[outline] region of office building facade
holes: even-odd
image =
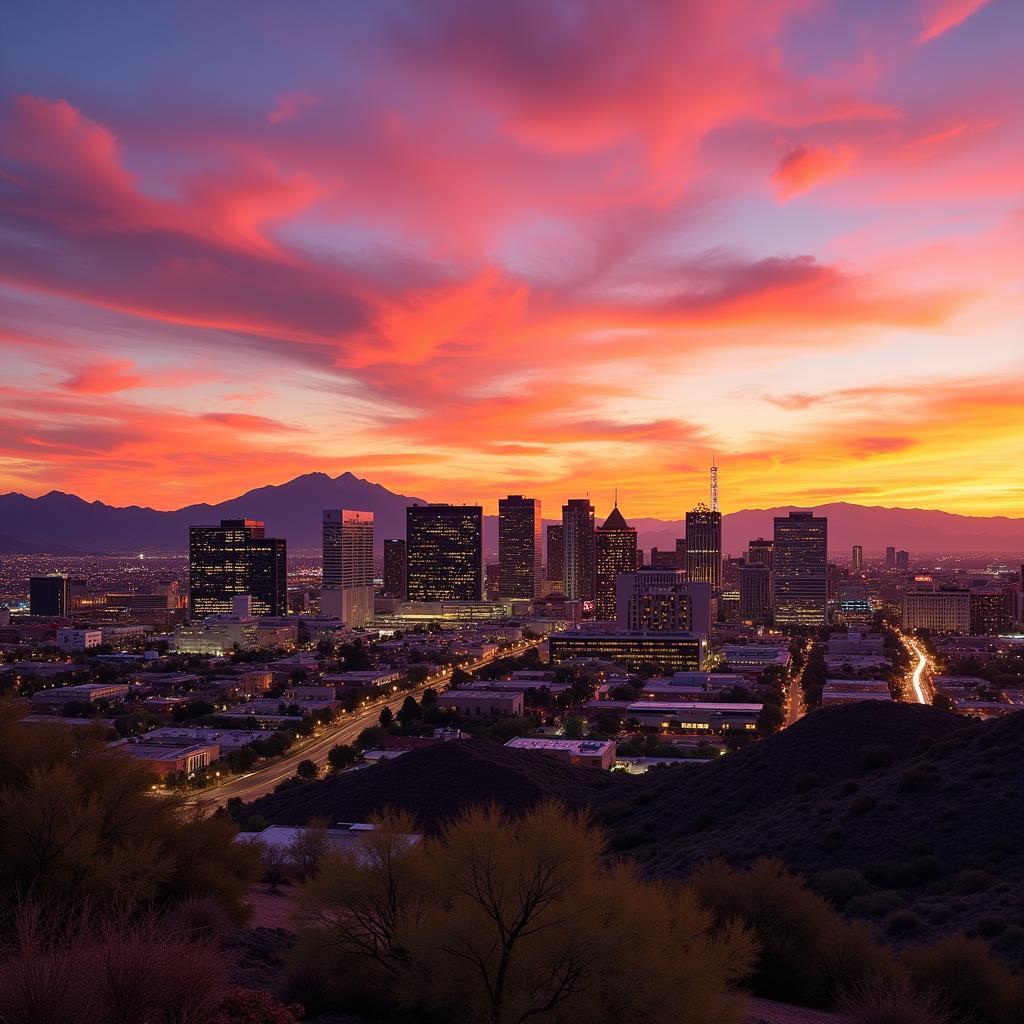
[[[278,616],[287,614],[287,551],[285,539],[266,538],[264,523],[258,520],[230,519],[221,521],[220,526],[192,526],[189,532],[189,613],[191,618],[231,614],[235,596],[251,595],[253,615]]]
[[[635,572],[620,574],[617,581],[616,622],[623,630],[630,632],[652,632],[693,633],[708,636],[711,630],[711,584],[688,581],[684,569],[641,568]]]
[[[433,504],[408,506],[406,521],[406,581],[407,599],[414,602],[435,601],[481,601],[483,596],[482,506]]]
[[[582,629],[553,634],[549,639],[550,665],[557,666],[571,659],[601,659],[621,664],[634,671],[650,664],[662,672],[700,671],[705,667],[707,650],[705,636],[686,633],[653,632],[643,634],[591,632]]]
[[[852,549],[851,566],[852,573],[860,573],[863,569],[863,547],[860,545],[853,545]]]
[[[739,616],[742,620],[758,623],[766,621],[770,615],[771,603],[771,573],[769,567],[762,563],[748,563],[740,568],[739,577]]]
[[[545,577],[547,581],[558,583],[559,587],[563,586],[564,566],[564,530],[562,524],[551,524],[547,526],[546,539],[546,570]]]
[[[828,615],[827,518],[816,516],[811,511],[793,511],[786,517],[777,517],[774,521],[774,535],[772,581],[772,609],[776,625],[815,628],[827,624]]]
[[[374,516],[372,512],[342,509],[323,510],[323,580],[320,604],[321,614],[336,617],[351,628],[361,628],[369,624],[373,617],[373,578]]]
[[[910,588],[902,594],[902,628],[909,632],[922,628],[933,632],[967,634],[971,633],[971,594],[967,588],[951,586],[935,585]]]
[[[406,543],[404,539],[396,538],[386,538],[383,543],[383,596],[400,600],[405,600],[406,584]]]
[[[52,573],[47,575],[31,577],[29,581],[29,611],[31,616],[58,617],[68,617],[71,613],[71,594],[69,577],[62,573]]]
[[[705,582],[710,584],[714,595],[721,589],[722,582],[721,575],[721,514],[700,503],[696,508],[686,513],[686,566],[688,579],[694,582]]]
[[[540,596],[543,570],[541,504],[540,500],[519,495],[512,495],[499,500],[498,547],[498,574],[497,589],[499,597],[517,599],[530,599]]]
[[[567,598],[593,602],[595,595],[595,516],[593,507],[588,499],[570,499],[562,510],[563,542],[563,592]]]
[[[616,620],[617,582],[620,573],[635,573],[638,567],[637,531],[627,523],[616,505],[601,527],[596,530],[595,539],[595,620],[612,621]]]

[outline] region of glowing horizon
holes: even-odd
[[[506,492],[540,497],[547,511],[588,490],[600,511],[617,486],[626,517],[676,519],[707,494],[707,466],[719,461],[722,511],[844,501],[985,515],[1024,515],[1024,293],[1024,121],[1017,66],[1024,8],[1007,0],[933,0],[845,5],[818,0],[718,0],[714,3],[525,0],[513,5],[455,0],[426,5],[384,0],[372,5],[17,3],[0,44],[0,491],[77,493],[86,499],[167,509],[227,498],[308,472],[353,473],[404,494],[491,506]]]

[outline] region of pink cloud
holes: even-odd
[[[270,124],[278,124],[296,117],[301,111],[311,108],[320,102],[320,97],[307,93],[294,92],[283,94],[277,97],[276,104],[273,110],[268,113],[267,119]]]
[[[130,360],[115,360],[83,366],[64,381],[63,385],[67,390],[83,394],[110,394],[146,385],[146,376],[136,371],[134,363]]]
[[[921,0],[921,8],[920,15],[922,27],[917,41],[922,43],[930,41],[958,26],[988,4],[991,0]]]

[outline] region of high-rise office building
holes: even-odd
[[[770,572],[773,564],[773,550],[774,544],[772,540],[763,538],[748,541],[748,546],[747,563],[765,565]]]
[[[550,582],[557,582],[559,586],[563,586],[564,568],[564,532],[562,524],[551,524],[547,526],[546,543],[546,580]]]
[[[786,517],[775,517],[772,583],[772,602],[775,624],[782,626],[818,627],[827,623],[828,603],[827,518],[815,516],[811,511],[793,511]]]
[[[854,573],[860,573],[863,569],[863,547],[860,545],[852,545],[851,571]]]
[[[625,631],[634,633],[641,632],[691,633],[709,636],[711,628],[711,584],[687,581],[685,570],[644,568],[632,573],[619,574],[617,581],[616,622]]]
[[[676,549],[663,550],[656,547],[652,547],[649,563],[651,567],[671,569],[680,568],[678,554]]]
[[[31,616],[64,617],[71,615],[71,594],[69,577],[62,573],[51,573],[46,575],[31,577],[29,581],[29,611]]]
[[[394,539],[390,538],[383,541],[383,596],[404,600],[406,588],[406,543],[404,539]]]
[[[885,550],[885,568],[890,570],[896,568],[896,548],[893,546],[888,546]]]
[[[541,503],[539,499],[512,495],[499,500],[498,545],[498,595],[504,598],[529,599],[540,596],[542,572],[542,538]]]
[[[189,613],[192,618],[231,613],[235,595],[251,595],[253,615],[261,616],[287,615],[287,557],[285,539],[266,538],[264,523],[258,520],[226,519],[217,526],[192,526],[189,532]]]
[[[616,592],[617,580],[620,573],[634,573],[638,568],[637,531],[628,525],[616,504],[602,526],[597,529],[595,535],[595,619],[612,622],[616,617]]]
[[[675,543],[676,559],[676,567],[685,572],[687,567],[687,546],[685,537],[677,539]]]
[[[757,623],[763,622],[768,616],[771,605],[771,572],[767,564],[761,563],[747,563],[739,569],[739,615],[741,619]]]
[[[322,614],[336,617],[351,628],[362,628],[371,622],[373,617],[373,564],[374,516],[372,512],[342,509],[332,509],[323,511],[323,580],[320,604]]]
[[[940,584],[922,585],[904,591],[901,598],[902,612],[901,624],[903,629],[909,632],[923,628],[933,632],[966,634],[971,632],[971,593],[966,587],[950,586]]]
[[[976,636],[995,636],[1012,632],[1016,626],[1016,603],[1013,589],[1006,587],[987,587],[971,591],[969,604],[970,622],[970,634]]]
[[[595,520],[594,509],[588,499],[570,499],[562,508],[563,542],[563,592],[567,598],[593,602],[595,595]]]
[[[897,570],[904,571],[909,569],[909,552],[905,550],[898,550],[896,553],[896,559],[895,566]]]
[[[483,515],[481,506],[433,504],[408,506],[407,511],[406,550],[406,588],[408,601],[481,601],[483,592],[482,524]]]
[[[702,503],[694,509],[686,513],[686,565],[688,579],[695,582],[705,582],[710,583],[714,594],[721,589],[721,513],[710,509]]]

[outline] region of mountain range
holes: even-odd
[[[217,504],[197,504],[167,512],[139,506],[117,507],[54,490],[35,499],[15,492],[0,495],[0,554],[52,553],[59,554],[142,551],[185,551],[189,526],[243,517],[265,520],[268,536],[285,536],[293,550],[320,547],[322,509],[351,508],[374,512],[378,548],[385,537],[404,537],[406,506],[426,500],[397,493],[347,472],[334,478],[324,473],[308,473],[282,484],[264,486]],[[934,510],[889,508],[840,502],[814,506],[816,512],[829,518],[829,548],[840,553],[859,543],[870,554],[891,545],[914,552],[1024,552],[1024,519],[1004,517],[972,517]],[[787,514],[793,506],[762,509],[747,509],[723,515],[723,553],[740,555],[751,538],[772,536],[774,516]],[[670,549],[684,532],[684,521],[630,517],[628,508],[620,510],[638,531],[640,547]],[[497,550],[497,518],[489,515],[485,519],[484,551],[491,554]],[[599,524],[611,509],[598,509]]]

